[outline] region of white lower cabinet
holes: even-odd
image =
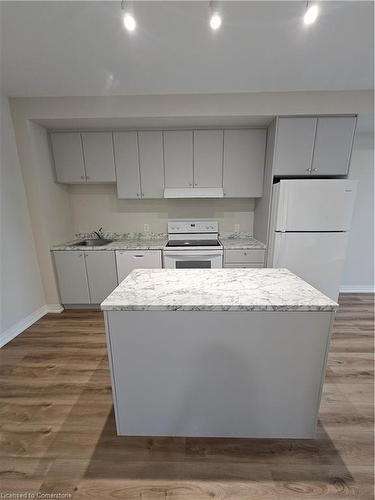
[[[60,299],[63,304],[99,304],[111,293],[118,284],[116,268],[115,256],[113,251],[71,251],[53,251],[60,294]]]
[[[117,278],[117,272],[116,268],[115,255],[114,251],[90,251],[85,253],[85,258],[88,282],[90,294],[90,302],[93,304],[97,304],[102,302],[116,287],[118,283]]]
[[[118,277],[119,283],[126,278],[131,271],[138,268],[142,269],[155,268],[162,268],[161,250],[125,250],[123,251],[116,251],[116,257]]]
[[[59,288],[61,304],[83,304],[90,303],[90,298],[86,270],[84,252],[74,251],[54,251],[54,256]]]
[[[259,249],[239,250],[236,249],[232,250],[224,250],[224,268],[260,268],[264,267],[265,251],[264,249]]]

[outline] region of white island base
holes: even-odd
[[[178,436],[279,437],[311,438],[315,436],[332,312],[217,312],[113,311],[106,314],[114,392],[117,429],[118,435]]]
[[[118,435],[137,436],[175,436],[301,438],[314,438],[325,370],[331,327],[335,311],[331,310],[183,310],[105,310],[107,337],[117,429]]]

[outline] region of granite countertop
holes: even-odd
[[[100,250],[104,251],[113,250],[163,250],[168,240],[167,235],[163,233],[152,233],[148,235],[144,233],[126,233],[122,234],[112,233],[105,233],[104,237],[108,239],[115,240],[111,243],[103,246],[81,246],[74,244],[87,238],[97,238],[89,233],[78,234],[76,239],[60,244],[52,246],[51,250],[56,251],[62,250],[77,251],[95,251]],[[240,250],[261,250],[266,248],[265,245],[246,233],[221,234],[219,238],[225,249]]]
[[[337,304],[307,283],[286,269],[248,269],[142,269],[134,270],[110,295],[101,305],[102,310],[153,311],[167,310],[174,311],[333,311],[339,308]]]
[[[235,233],[231,234],[223,234],[219,236],[219,238],[224,248],[229,250],[262,250],[266,248],[265,244],[257,240],[248,234],[242,233]]]
[[[78,238],[69,242],[53,246],[50,250],[58,251],[58,250],[81,251],[95,251],[99,250],[103,251],[118,250],[162,250],[167,242],[167,236],[162,237],[153,237],[149,238],[145,237],[129,237],[122,239],[117,239],[107,245],[101,246],[82,246],[78,245],[72,246],[76,242],[82,241],[83,238]]]

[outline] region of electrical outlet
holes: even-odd
[[[144,231],[145,232],[149,232],[150,231],[149,224],[144,224],[144,229],[143,227]]]
[[[234,227],[234,231],[235,233],[239,233],[240,231],[240,226],[239,224],[235,224]]]

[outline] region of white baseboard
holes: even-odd
[[[61,304],[48,304],[46,305],[47,309],[47,312],[50,313],[59,313],[63,312],[64,309]]]
[[[340,287],[340,293],[375,293],[375,286],[367,285],[345,285]]]
[[[0,333],[0,348],[12,340],[30,326],[43,316],[48,313],[60,313],[63,311],[63,307],[59,304],[48,304],[41,307],[18,322],[3,332]]]

